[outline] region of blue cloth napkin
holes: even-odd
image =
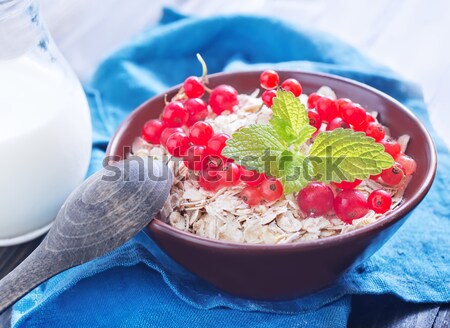
[[[332,286],[313,295],[286,302],[259,302],[233,297],[216,289],[185,270],[170,259],[143,233],[111,253],[87,264],[68,270],[36,288],[13,307],[12,327],[258,327],[345,327],[349,316],[351,295],[360,294],[392,294],[410,302],[448,302],[450,298],[449,234],[450,230],[450,199],[446,184],[450,179],[450,155],[444,144],[434,133],[420,92],[417,87],[404,81],[391,71],[367,59],[354,49],[333,37],[304,28],[296,28],[274,19],[250,16],[230,16],[201,19],[185,17],[171,10],[165,10],[159,26],[146,31],[102,63],[90,83],[86,87],[92,110],[94,133],[93,155],[90,172],[98,170],[108,141],[118,125],[131,110],[150,97],[182,81],[187,76],[201,74],[195,55],[199,51],[207,62],[211,73],[226,70],[240,70],[266,67],[297,69],[333,73],[366,83],[389,94],[410,108],[425,124],[435,140],[439,155],[439,165],[437,177],[430,193],[405,224],[384,247],[364,263],[352,269]]]

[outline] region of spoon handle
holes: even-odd
[[[166,201],[172,185],[172,173],[162,161],[145,161],[139,157],[131,157],[126,160],[111,164],[94,174],[73,191],[61,208],[52,227],[38,248],[14,270],[0,281],[0,314],[6,309],[42,282],[67,269],[88,262],[117,248],[132,238],[147,225],[158,213]]]
[[[50,267],[46,265],[47,261],[41,259],[43,254],[39,257],[40,250],[40,246],[35,251],[28,256],[23,262],[1,280],[0,281],[0,314],[1,314],[12,305],[30,291],[37,286],[63,270],[62,268]]]

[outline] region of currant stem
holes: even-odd
[[[202,79],[206,84],[207,82],[207,67],[206,63],[202,57],[198,52],[196,55],[198,59],[202,66]]]
[[[173,101],[182,100],[186,98],[185,91],[184,93],[184,88],[182,87],[178,90],[177,94],[170,100]]]

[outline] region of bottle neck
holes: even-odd
[[[10,59],[19,57],[36,47],[41,46],[48,41],[48,36],[43,23],[41,19],[38,4],[36,0],[0,0],[0,60]]]

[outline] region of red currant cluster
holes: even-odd
[[[145,123],[142,132],[142,138],[148,142],[154,144],[163,144],[173,156],[171,149],[175,153],[182,150],[189,144],[185,135],[176,135],[169,144],[170,150],[166,146],[169,138],[175,133],[184,133],[183,127],[191,127],[197,122],[204,120],[208,115],[208,105],[202,98],[207,90],[209,94],[209,107],[217,116],[227,111],[232,112],[234,106],[238,105],[238,91],[229,85],[220,85],[211,90],[206,86],[207,82],[206,76],[207,72],[206,65],[201,56],[197,56],[203,67],[203,77],[191,76],[185,79],[183,86],[175,96],[171,102],[167,103],[162,112],[160,119],[151,120]],[[198,132],[202,134],[201,138],[206,139],[210,128],[201,127],[197,127],[194,133]],[[208,132],[204,131],[200,129],[206,129]]]
[[[401,152],[400,145],[394,140],[385,136],[385,131],[382,125],[360,105],[346,98],[335,99],[316,93],[311,93],[308,98],[307,105],[310,124],[318,130],[323,129],[330,131],[338,128],[351,129],[362,132],[384,146],[385,150],[395,159],[395,163],[392,167],[382,171],[381,175],[371,176],[372,180],[380,180],[390,186],[396,186],[403,180],[404,176],[413,174],[416,169],[416,163],[412,158]],[[354,182],[344,181],[340,183],[332,183],[336,190],[341,190],[335,196],[332,189],[324,183],[312,182],[300,191],[297,198],[301,210],[311,216],[319,216],[324,215],[334,210],[335,214],[344,222],[351,223],[354,219],[362,217],[371,209],[377,213],[384,213],[389,210],[392,203],[391,195],[382,189],[373,191],[366,200],[364,194],[355,189],[362,181],[356,179]],[[279,76],[274,70],[267,70],[260,75],[261,86],[266,90],[262,95],[262,100],[267,107],[271,107],[276,94],[275,90],[279,84]],[[297,97],[302,94],[302,86],[296,79],[287,79],[282,83],[281,88],[290,91]]]
[[[398,185],[406,175],[412,175],[416,169],[416,163],[412,158],[402,153],[400,145],[394,140],[385,136],[385,131],[382,125],[360,105],[346,98],[335,100],[313,92],[309,97],[307,102],[310,124],[318,129],[322,128],[322,123],[326,123],[326,130],[330,131],[339,128],[351,129],[362,132],[384,146],[386,152],[394,158],[395,162],[391,168],[383,170],[381,174],[369,177],[376,181],[380,180],[387,185],[392,186]],[[343,221],[349,223],[365,215],[370,209],[377,213],[384,213],[389,210],[393,200],[387,191],[381,189],[373,191],[366,200],[364,194],[355,189],[362,181],[356,180],[352,182],[344,181],[340,183],[332,183],[334,187],[341,190],[335,197],[332,188],[322,183],[311,183],[298,194],[298,202],[301,209],[309,215],[323,215],[334,209],[335,214]]]
[[[359,179],[352,183],[345,182],[338,184],[333,182],[333,184],[339,192],[335,195],[331,187],[324,183],[318,182],[311,182],[298,193],[297,200],[300,208],[307,216],[322,216],[334,212],[338,218],[347,223],[351,224],[354,219],[360,218],[367,214],[369,208],[376,213],[386,213],[390,208],[392,203],[392,199],[389,193],[384,190],[380,189],[373,191],[366,200],[364,194],[354,188],[362,182]]]
[[[283,187],[280,181],[266,176],[255,171],[249,170],[233,162],[233,160],[225,157],[220,153],[226,145],[226,141],[231,137],[229,135],[222,133],[215,134],[211,125],[204,121],[198,121],[191,126],[186,134],[181,127],[170,127],[159,129],[160,136],[159,139],[160,144],[165,147],[171,155],[182,158],[186,167],[195,173],[199,184],[202,188],[208,191],[216,191],[221,188],[234,186],[243,182],[247,184],[241,194],[242,199],[250,206],[259,205],[263,200],[270,201],[274,201],[280,198],[283,193]],[[156,119],[149,122],[157,121]]]
[[[160,119],[154,119],[145,123],[142,130],[142,138],[150,143],[163,146],[171,155],[182,159],[185,165],[193,174],[202,188],[209,191],[214,191],[224,187],[230,187],[243,183],[247,184],[239,196],[250,206],[258,205],[264,200],[270,202],[278,200],[283,194],[283,185],[279,180],[246,168],[223,156],[222,151],[230,136],[223,133],[215,133],[213,127],[205,121],[210,112],[219,115],[232,111],[238,103],[238,92],[230,85],[220,85],[211,90],[206,87],[206,70],[204,65],[204,73],[202,78],[192,76],[187,78],[179,92],[163,109]],[[369,177],[392,187],[398,185],[406,176],[414,173],[417,165],[413,159],[401,152],[401,147],[396,141],[386,136],[382,125],[360,105],[346,98],[336,100],[313,92],[307,102],[310,124],[318,130],[333,130],[337,128],[345,128],[363,132],[384,146],[385,150],[395,159],[395,164],[378,175]],[[336,182],[332,182],[331,186],[318,182],[311,182],[299,192],[297,199],[300,209],[306,214],[312,216],[322,216],[332,211],[342,220],[348,223],[363,216],[371,209],[377,213],[384,213],[390,209],[392,202],[391,195],[382,189],[373,191],[366,200],[363,193],[355,189],[362,180]],[[276,95],[275,89],[279,87],[279,76],[274,70],[266,70],[260,76],[260,83],[265,90],[262,96],[263,103],[270,108]],[[297,80],[290,78],[281,83],[281,88],[291,92],[297,97],[302,94],[302,86]],[[206,90],[209,94],[208,104],[202,99]]]
[[[279,77],[278,73],[272,70],[265,70],[260,76],[260,84],[262,88],[267,89],[263,93],[261,97],[263,102],[266,106],[270,108],[273,104],[273,100],[276,96],[276,92],[275,90],[279,85]],[[292,92],[298,98],[302,93],[302,87],[299,81],[295,79],[291,78],[285,80],[281,85],[281,89]]]
[[[247,184],[247,187],[243,189],[241,193],[241,197],[249,206],[253,206],[258,205],[264,200],[270,202],[280,199],[283,194],[284,189],[282,183],[278,180],[272,177],[268,177],[263,173],[261,174],[255,171],[249,171],[242,167],[241,170],[241,180]]]
[[[259,173],[253,170],[249,170],[216,153],[213,157],[207,155],[203,161],[203,168],[199,178],[199,184],[203,189],[211,191],[216,191],[221,188],[226,187],[231,187],[244,182],[247,186],[241,191],[240,196],[244,202],[250,206],[255,206],[261,204],[264,200],[270,202],[278,200],[283,194],[283,187],[280,181],[274,178],[268,177],[263,173]]]
[[[184,90],[189,90],[189,92],[184,91],[188,99],[182,99],[180,95],[176,95],[178,99],[167,104],[163,110],[160,119],[151,120],[145,123],[142,132],[143,139],[154,144],[160,144],[162,135],[164,131],[170,128],[181,128],[184,126],[190,127],[197,122],[205,119],[208,115],[208,107],[205,101],[198,97],[191,98],[188,96],[197,95],[203,96],[205,90],[203,84],[194,84],[195,77],[189,77],[184,84]],[[211,109],[215,114],[219,115],[226,111],[232,111],[234,106],[238,104],[237,95],[237,91],[232,87],[228,85],[220,85],[210,91],[209,104]]]
[[[237,164],[231,159],[224,157],[221,153],[230,136],[223,133],[214,133],[213,127],[208,123],[204,121],[209,113],[209,107],[214,114],[218,115],[233,111],[233,107],[238,104],[238,92],[230,85],[220,85],[210,91],[205,85],[205,80],[191,75],[184,82],[183,87],[170,103],[166,105],[162,112],[160,119],[154,119],[145,123],[142,130],[142,138],[149,143],[163,146],[171,156],[182,158],[186,167],[190,169],[198,180],[199,185],[205,190],[214,191],[224,187],[231,187],[243,182],[247,184],[241,194],[242,199],[250,206],[260,204],[263,200],[274,201],[280,198],[283,193],[283,187],[280,181],[266,176],[255,171],[248,170]],[[210,93],[208,105],[202,98],[206,91]]]
[[[385,131],[382,125],[359,104],[353,102],[347,98],[342,98],[335,100],[329,97],[316,93],[311,93],[308,98],[307,105],[310,124],[318,130],[324,125],[325,129],[329,131],[339,128],[350,129],[357,131],[362,132],[384,146],[386,152],[390,154],[396,162],[391,168],[385,170],[379,175],[371,177],[374,180],[381,178],[384,183],[390,186],[398,185],[402,181],[404,176],[410,175],[414,173],[416,169],[416,162],[410,157],[401,152],[400,145],[394,140],[385,136]],[[274,89],[278,87],[279,81],[279,76],[274,70],[266,70],[260,76],[260,84],[266,90],[262,95],[262,100],[267,107],[271,107],[276,93]],[[281,88],[290,91],[297,97],[301,95],[302,91],[302,86],[296,79],[287,79],[281,84]]]
[[[392,167],[385,170],[379,175],[370,177],[374,180],[378,180],[381,176],[382,181],[389,186],[396,186],[402,181],[404,177],[413,174],[416,169],[416,162],[410,157],[401,152],[401,148],[398,142],[385,135],[385,131],[382,125],[359,104],[353,102],[349,99],[345,98],[335,100],[313,92],[309,97],[307,102],[310,124],[319,130],[325,124],[328,131],[338,128],[352,129],[355,131],[364,132],[368,137],[372,137],[377,142],[383,145],[386,152],[390,154],[396,162]]]

